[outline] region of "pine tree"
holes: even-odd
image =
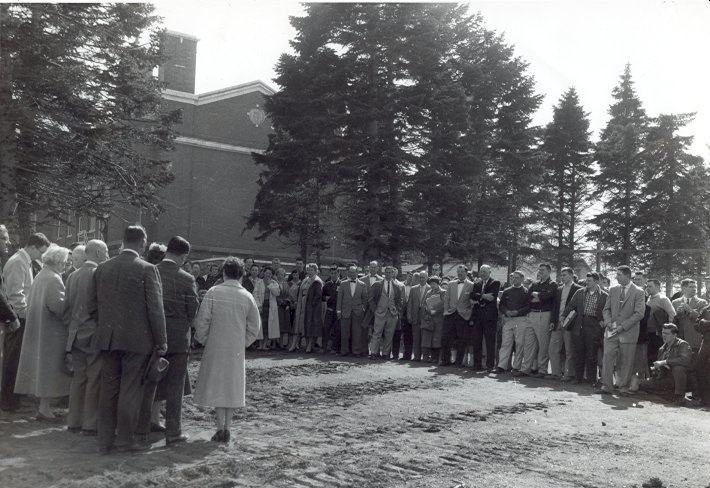
[[[173,180],[169,163],[160,154],[172,147],[172,125],[179,120],[179,113],[161,111],[160,84],[150,73],[160,62],[158,20],[150,4],[5,4],[0,6],[0,124],[0,210],[3,221],[26,231],[30,213],[54,220],[73,210],[98,216],[108,213],[116,203],[128,203],[158,213],[161,209],[158,191]]]
[[[591,221],[597,228],[588,235],[606,248],[632,250],[638,243],[639,222],[637,214],[639,205],[643,197],[644,188],[640,182],[645,167],[644,146],[648,123],[645,111],[633,85],[630,66],[627,64],[617,86],[612,93],[614,102],[609,109],[610,119],[602,132],[593,156],[599,167],[599,172],[594,179],[595,186],[594,199],[602,205],[602,209]],[[608,259],[630,264],[630,253],[606,255]]]
[[[584,221],[583,212],[588,209],[589,198],[591,189],[591,178],[594,173],[591,163],[590,153],[591,147],[588,114],[584,112],[575,89],[571,87],[563,94],[554,110],[553,119],[546,127],[542,149],[545,157],[545,175],[543,187],[547,195],[543,202],[543,230],[549,232],[554,248],[573,251],[584,235],[583,229]],[[574,255],[557,253],[557,267],[558,271],[563,265],[574,266]]]
[[[647,138],[645,158],[647,163],[643,176],[645,184],[644,198],[639,206],[638,217],[639,226],[638,243],[641,249],[663,249],[704,248],[710,236],[707,216],[710,211],[710,194],[708,184],[708,172],[701,157],[689,154],[688,149],[694,139],[690,136],[682,136],[677,132],[694,119],[694,114],[662,115],[651,120]],[[666,279],[667,289],[671,289],[674,276],[692,276],[702,271],[704,256],[683,254],[651,254],[647,263],[649,273]]]

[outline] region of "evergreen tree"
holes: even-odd
[[[161,209],[157,191],[172,181],[169,162],[159,156],[172,145],[171,125],[179,120],[179,112],[161,112],[160,84],[151,74],[153,68],[160,64],[158,20],[150,4],[0,4],[0,134],[0,219],[26,231],[30,213],[54,220],[73,210],[98,216],[110,212],[115,203],[129,203],[158,213]]]
[[[584,112],[575,89],[571,87],[563,94],[554,110],[553,120],[546,126],[542,148],[545,156],[545,174],[543,187],[547,195],[543,202],[543,231],[550,234],[551,241],[556,249],[574,250],[576,246],[584,236],[583,227],[585,223],[583,213],[588,207],[591,185],[591,178],[594,173],[591,163],[590,153],[591,149],[588,114]],[[557,253],[557,267],[558,271],[563,265],[574,266],[574,255]]]
[[[639,232],[638,237],[639,247],[643,249],[662,249],[705,248],[710,236],[707,216],[710,212],[710,194],[708,184],[708,172],[701,157],[692,155],[687,152],[693,138],[689,136],[681,136],[678,131],[693,120],[694,114],[662,115],[651,120],[646,143],[647,148],[645,156],[647,163],[643,176],[645,184],[644,196],[638,211]],[[646,263],[649,272],[666,279],[667,289],[671,289],[674,276],[691,276],[702,273],[704,256],[684,254],[651,254],[651,259]]]
[[[618,85],[612,92],[614,102],[609,109],[610,119],[602,132],[594,153],[594,157],[599,167],[599,173],[594,177],[595,188],[594,197],[602,206],[602,210],[590,221],[596,226],[595,230],[589,233],[589,237],[608,249],[633,249],[638,243],[639,222],[637,212],[643,197],[644,189],[640,179],[645,169],[644,146],[648,122],[641,102],[634,89],[630,67],[627,63]],[[608,260],[630,264],[631,255],[627,253],[606,255]]]

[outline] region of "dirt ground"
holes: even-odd
[[[675,407],[651,397],[625,398],[594,395],[590,388],[531,378],[515,379],[508,374],[500,378],[421,363],[401,363],[275,352],[248,354],[247,406],[234,423],[230,445],[219,445],[208,441],[214,432],[212,411],[194,406],[187,397],[183,425],[191,442],[167,449],[157,436],[149,453],[98,456],[94,438],[68,433],[64,426],[36,421],[30,400],[19,413],[0,415],[0,488],[53,487],[65,488],[220,487],[455,487],[462,488],[485,487],[547,488],[552,487],[639,487],[654,476],[660,478],[666,487],[710,487],[710,411]],[[197,360],[190,369],[193,382],[197,373]]]

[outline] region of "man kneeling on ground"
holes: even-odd
[[[640,384],[640,389],[650,393],[661,395],[673,393],[673,403],[680,406],[685,405],[685,395],[688,378],[692,363],[692,350],[688,343],[678,337],[678,327],[674,324],[668,323],[663,326],[662,333],[663,344],[658,351],[658,359],[652,364],[652,377]]]

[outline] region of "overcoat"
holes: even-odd
[[[65,288],[61,275],[45,266],[35,278],[29,292],[26,323],[14,393],[32,395],[39,398],[54,398],[68,395],[71,379],[65,372],[64,361],[68,332],[65,320]]]
[[[236,408],[245,406],[245,349],[255,341],[261,328],[260,314],[254,298],[237,280],[228,280],[223,283],[215,286],[208,290],[200,306],[195,322],[195,339],[205,346],[194,394],[194,402],[198,405],[225,408]]]

